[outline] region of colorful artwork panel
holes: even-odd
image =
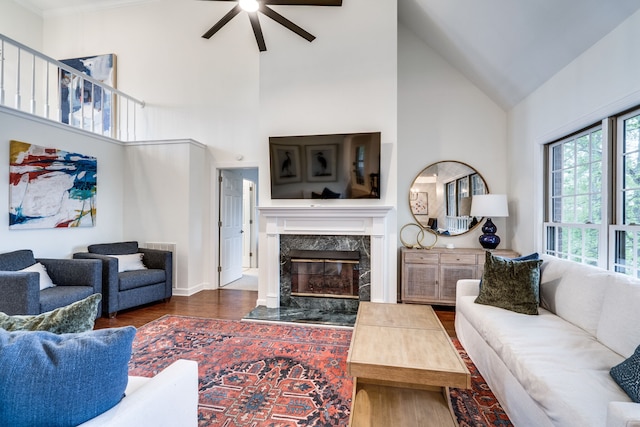
[[[89,227],[94,226],[96,218],[97,158],[56,149],[43,147],[19,141],[10,141],[10,208],[9,229]]]

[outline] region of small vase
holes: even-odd
[[[479,237],[479,241],[482,247],[486,249],[496,249],[500,242],[499,236],[495,235],[497,228],[493,223],[490,218],[488,218],[482,228],[483,234]]]

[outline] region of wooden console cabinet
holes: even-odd
[[[401,252],[401,302],[406,303],[415,303],[441,305],[455,305],[456,292],[456,282],[461,279],[481,279],[484,267],[485,249],[462,248],[450,249],[443,248],[423,249],[410,249],[402,247]],[[512,250],[493,250],[492,253],[496,255],[511,258],[520,255]]]

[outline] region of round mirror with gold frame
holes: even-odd
[[[453,236],[465,234],[481,223],[482,217],[475,218],[470,216],[471,202],[473,195],[488,194],[489,190],[485,180],[474,168],[465,163],[457,161],[441,161],[432,164],[423,169],[416,177],[412,183],[409,194],[409,205],[412,214],[417,223],[436,232],[440,235],[449,235]]]

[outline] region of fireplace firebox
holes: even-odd
[[[311,250],[292,250],[289,254],[291,262],[291,295],[306,297],[327,297],[336,298],[359,299],[359,272],[360,255],[359,251],[333,251]]]

